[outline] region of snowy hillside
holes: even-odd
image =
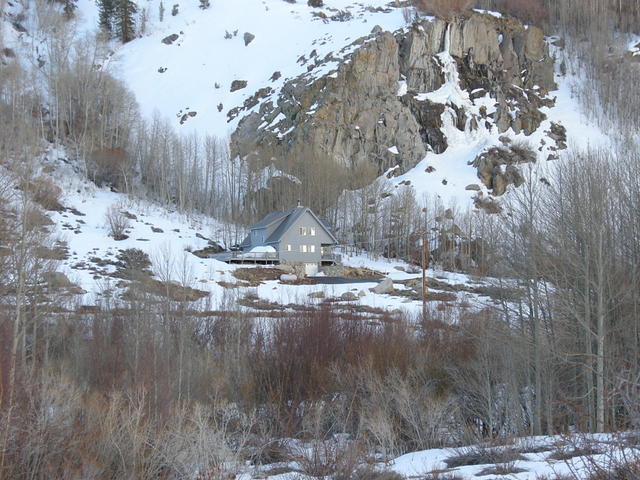
[[[359,3],[346,0],[329,1],[320,9],[307,6],[305,2],[290,3],[279,0],[216,1],[203,11],[196,3],[180,5],[174,17],[166,4],[162,23],[159,18],[159,2],[154,0],[143,5],[147,17],[146,30],[142,37],[116,49],[115,55],[109,60],[109,66],[134,93],[144,117],[150,119],[156,116],[168,120],[182,134],[214,135],[225,139],[235,128],[241,119],[267,102],[276,100],[279,91],[287,80],[306,72],[312,59],[322,59],[331,53],[340,59],[353,50],[344,48],[355,40],[370,33],[374,26],[379,25],[385,30],[393,32],[405,26],[401,9],[380,0]],[[548,117],[533,135],[517,134],[510,130],[501,135],[495,127],[459,130],[455,126],[455,112],[447,110],[443,115],[443,130],[450,147],[442,154],[430,153],[411,170],[392,179],[391,184],[398,188],[410,184],[418,198],[434,194],[446,204],[455,203],[464,208],[472,205],[477,190],[470,191],[465,187],[478,183],[476,169],[469,164],[490,147],[502,145],[500,138],[524,142],[536,152],[539,161],[533,166],[535,179],[548,176],[547,159],[558,155],[548,137],[552,122],[567,128],[568,144],[574,147],[605,145],[607,140],[600,130],[590,124],[580,115],[580,108],[572,92],[572,86],[580,76],[561,75],[558,69],[556,80],[560,90],[551,93],[555,106],[540,109]],[[470,114],[477,115],[482,107],[492,113],[493,101],[489,97],[471,100],[467,91],[461,90],[454,61],[445,52],[441,58],[445,67],[446,84],[438,91],[420,94],[433,101],[464,107]],[[239,107],[256,92],[267,87],[273,92],[229,121],[228,112]],[[91,5],[80,2],[85,19],[95,18]],[[564,51],[551,47],[559,65]],[[247,82],[244,87],[231,92],[233,82]],[[330,62],[313,76],[330,73]],[[480,184],[480,192],[488,195],[487,189]],[[388,144],[391,153],[398,147]]]
[[[172,17],[171,6],[167,2],[163,22],[159,21],[159,0],[152,0],[141,5],[148,13],[147,31],[142,37],[118,49],[111,66],[133,91],[144,115],[150,119],[156,112],[168,119],[182,132],[195,132],[226,137],[239,121],[227,122],[227,112],[240,105],[257,90],[268,87],[278,90],[286,80],[307,71],[306,61],[314,50],[318,59],[337,52],[358,38],[369,33],[376,24],[393,32],[404,24],[401,9],[389,7],[386,0],[355,2],[348,0],[328,0],[323,8],[311,8],[304,2],[290,3],[280,0],[213,0],[209,9],[201,10],[196,1],[178,3],[178,14]],[[245,81],[247,87],[231,92],[233,81]],[[161,40],[175,34],[176,38],[168,45]],[[191,112],[197,113],[181,124],[182,116]],[[245,34],[256,36],[245,46]]]
[[[58,248],[62,248],[65,254],[58,268],[75,285],[81,288],[85,293],[75,298],[85,305],[95,305],[107,300],[116,301],[130,287],[118,274],[118,254],[128,249],[138,249],[147,254],[152,264],[150,268],[154,279],[173,282],[199,291],[215,308],[230,296],[238,300],[248,296],[273,304],[266,308],[291,310],[293,304],[315,303],[337,298],[347,308],[368,307],[382,311],[400,311],[416,313],[422,310],[422,300],[411,296],[407,283],[419,284],[420,272],[403,262],[372,258],[364,254],[354,256],[344,255],[344,263],[351,267],[372,269],[393,280],[395,291],[383,294],[369,291],[378,284],[378,279],[345,281],[339,284],[326,284],[321,276],[298,285],[279,281],[277,273],[257,283],[250,283],[235,276],[234,272],[252,265],[230,265],[211,258],[200,258],[192,253],[218,243],[224,245],[228,235],[223,224],[203,215],[183,215],[146,201],[141,201],[94,185],[82,179],[65,162],[55,160],[46,162],[59,180],[64,192],[61,201],[66,210],[48,213],[55,225],[52,230]],[[482,289],[492,285],[492,280],[437,270],[429,270],[427,275],[439,283],[432,286],[430,304],[446,306],[455,318],[469,309],[474,312],[494,303]],[[124,213],[127,217],[124,240],[115,240],[110,234],[107,216],[111,208]]]

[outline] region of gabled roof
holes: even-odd
[[[287,216],[273,232],[265,241],[267,244],[271,243],[275,243],[279,241],[284,234],[294,224],[296,220],[304,214],[309,209],[305,207],[297,207],[290,211]]]
[[[271,244],[279,242],[282,237],[301,216],[308,211],[312,216],[336,244],[338,243],[327,224],[318,218],[309,207],[299,206],[293,209],[285,211],[271,213],[266,216],[258,223],[250,228],[252,230],[263,229],[279,221],[280,223],[268,238],[263,242],[266,244]]]
[[[261,229],[265,228],[274,223],[282,220],[293,212],[295,209],[290,210],[278,212],[273,212],[268,214],[259,222],[251,227],[251,230]]]

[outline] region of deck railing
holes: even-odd
[[[275,261],[279,259],[279,252],[254,252],[232,251],[231,254],[231,259],[244,260],[254,260]]]
[[[322,262],[331,262],[340,263],[341,261],[341,254],[329,252],[323,252],[321,258]]]

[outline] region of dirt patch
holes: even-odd
[[[562,449],[553,453],[547,457],[549,459],[563,461],[576,457],[588,456],[600,453],[597,449],[589,446],[581,448]]]
[[[448,458],[444,460],[448,468],[455,468],[465,466],[513,462],[517,460],[526,460],[517,450],[512,449],[472,448],[467,451]]]
[[[191,302],[199,300],[208,296],[208,292],[199,290],[189,287],[185,287],[175,282],[164,282],[148,278],[141,281],[134,282],[130,289],[125,294],[125,296],[135,296],[136,290],[160,297],[167,298],[174,301],[181,302]]]
[[[212,258],[216,254],[223,252],[224,250],[223,248],[217,245],[211,245],[202,249],[191,252],[194,255],[200,258]]]
[[[426,302],[455,302],[457,298],[456,294],[450,292],[440,291],[436,292],[428,290],[427,295]],[[406,297],[415,300],[422,300],[422,291],[420,287],[419,289],[415,290],[398,290],[394,289],[391,293],[391,295],[396,296]]]
[[[240,305],[258,310],[269,311],[283,311],[286,307],[282,305],[259,298],[256,294],[248,294],[237,302]]]
[[[384,273],[371,269],[363,267],[348,267],[344,266],[346,267],[342,267],[343,272],[342,275],[343,277],[351,279],[368,280],[379,280],[385,277]]]
[[[509,464],[504,465],[497,465],[490,467],[485,468],[475,475],[477,476],[494,475],[508,475],[526,472],[527,470],[520,468],[514,466]]]
[[[233,276],[238,279],[250,283],[250,286],[257,286],[262,282],[272,280],[278,280],[283,273],[283,270],[276,268],[264,268],[257,267],[253,268],[241,268],[237,269],[233,272]]]
[[[43,246],[35,247],[34,254],[38,258],[48,260],[64,260],[69,258],[68,249],[66,246],[56,246],[52,248],[47,247]]]

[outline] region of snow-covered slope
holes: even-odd
[[[305,2],[290,3],[280,0],[212,0],[209,9],[201,10],[195,0],[179,3],[177,15],[171,16],[171,4],[166,3],[163,22],[158,21],[160,0],[151,0],[140,6],[148,11],[147,33],[119,49],[109,66],[134,92],[144,115],[149,119],[156,112],[168,119],[182,132],[197,132],[225,137],[235,126],[239,118],[227,124],[227,111],[240,105],[257,90],[265,87],[280,88],[286,79],[304,73],[308,68],[300,58],[308,58],[314,49],[319,58],[338,51],[356,39],[369,33],[376,24],[392,31],[404,25],[401,9],[388,7],[386,0],[375,0],[359,3],[352,0],[326,0],[324,8],[311,8]],[[247,81],[246,88],[230,92],[234,80]],[[174,33],[179,37],[170,44],[161,41]],[[182,115],[189,112],[198,113],[181,124]],[[245,46],[245,32],[256,37]],[[276,71],[282,75],[276,80],[271,80]]]
[[[230,265],[211,258],[202,258],[190,253],[210,246],[211,241],[222,244],[233,241],[226,226],[204,215],[184,215],[152,203],[133,199],[129,196],[98,187],[80,177],[69,164],[61,160],[62,154],[50,152],[45,163],[64,191],[61,202],[66,208],[63,212],[47,212],[54,224],[51,228],[53,235],[66,250],[67,256],[57,268],[86,293],[75,297],[83,305],[95,305],[104,300],[117,301],[130,285],[112,274],[117,270],[117,256],[125,249],[139,249],[147,254],[152,263],[150,269],[155,280],[169,280],[206,293],[205,297],[214,307],[230,296],[238,300],[248,296],[274,304],[278,308],[289,305],[321,302],[325,299],[340,298],[347,292],[354,293],[345,305],[390,311],[397,310],[416,313],[422,309],[420,299],[401,293],[409,290],[406,284],[421,278],[421,274],[404,262],[366,256],[343,254],[343,262],[350,267],[373,269],[393,279],[395,292],[380,295],[369,290],[379,282],[353,280],[353,283],[325,284],[322,277],[300,284],[288,284],[275,279],[249,285],[235,277],[234,270],[252,265]],[[479,290],[490,284],[492,280],[430,269],[427,274],[441,283],[430,290],[434,306],[439,305],[451,310],[452,319],[471,309],[476,310],[491,305],[492,301]],[[125,240],[115,240],[110,234],[107,219],[110,208],[125,213],[129,217]],[[442,288],[448,285],[446,293]]]

